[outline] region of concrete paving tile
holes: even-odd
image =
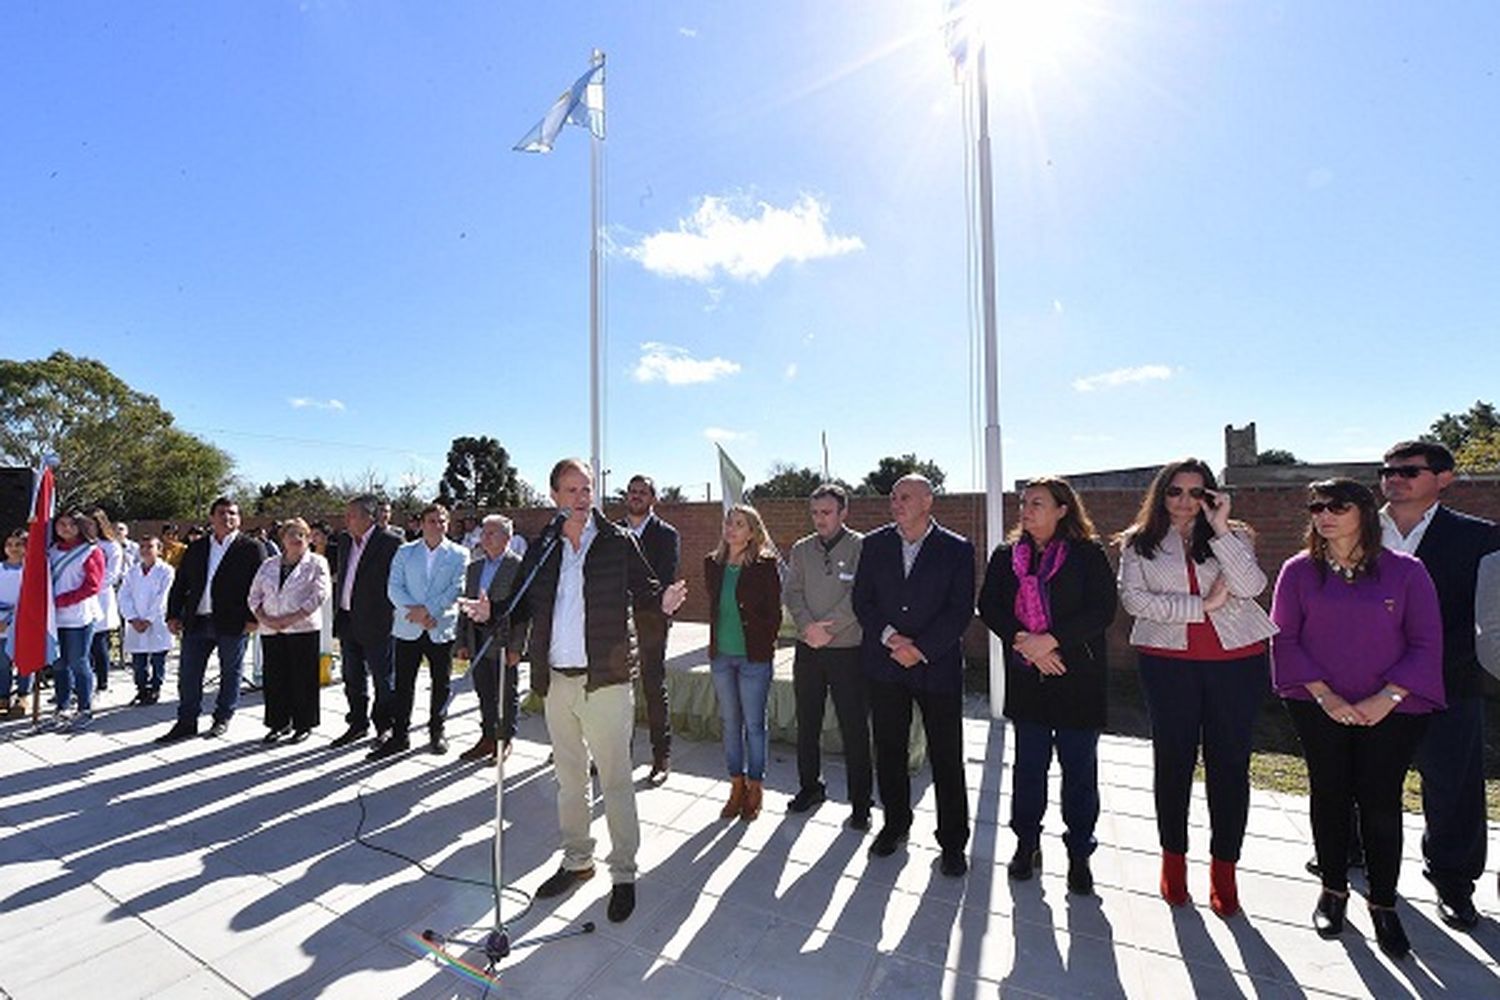
[[[375,998],[481,997],[484,987],[474,985],[429,960],[419,959],[391,944],[383,944],[363,953],[297,995],[308,1000],[369,1000]],[[491,989],[489,996],[505,995]]]
[[[614,939],[591,934],[544,944],[515,953],[501,964],[498,978],[502,996],[525,1000],[556,1000],[576,996],[579,989],[625,950],[625,945]],[[560,931],[566,926],[560,921],[547,920],[537,928],[544,933]]]
[[[153,997],[161,989],[186,978],[200,969],[200,963],[168,941],[155,935],[145,935],[126,941],[106,951],[78,955],[75,961],[43,980],[8,991],[15,1000],[49,1000],[107,995],[113,1000],[133,1000],[138,997]]]
[[[248,996],[245,992],[226,982],[211,969],[203,968],[153,994],[152,1000],[234,1000]]]
[[[681,891],[668,896],[654,912],[638,920],[634,917],[627,923],[635,931],[628,939],[633,947],[660,955],[673,962],[721,977],[738,967],[770,927],[772,919],[765,913],[693,891]]]
[[[85,910],[70,914],[66,919],[66,936],[58,922],[35,927],[7,921],[5,944],[6,953],[25,959],[9,962],[0,974],[0,989],[21,987],[44,980],[70,967],[79,961],[152,933],[154,929],[145,922],[133,917],[114,918],[112,904],[101,897],[97,904]]]
[[[267,901],[284,890],[262,879],[258,884],[220,895],[204,905],[162,921],[152,920],[162,934],[182,949],[204,962],[212,964],[229,953],[297,918],[291,909],[282,907],[267,908]]]
[[[288,998],[302,995],[314,986],[385,942],[331,913],[303,910],[268,925],[259,933],[213,961],[213,966],[219,974],[250,995],[267,998]]]
[[[646,995],[658,1000],[696,1000],[713,995],[727,984],[724,980],[686,966],[674,963],[659,956],[626,949],[602,968],[578,993],[578,997],[593,1000],[631,1000]]]
[[[862,996],[867,1000],[910,1000],[917,997],[974,1000],[997,1000],[1001,995],[1000,985],[942,967],[914,960],[901,955],[879,955],[871,974],[868,988]]]
[[[736,985],[773,996],[801,996],[816,997],[857,996],[864,990],[877,953],[872,946],[816,930],[802,924],[774,920],[739,968],[730,975]]]
[[[2,907],[7,925],[17,927],[42,928],[73,920],[113,902],[106,894],[87,882],[79,883],[66,872],[57,870],[49,877],[42,878],[14,891],[4,898]]]

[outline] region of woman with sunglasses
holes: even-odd
[[[1435,587],[1419,559],[1382,548],[1380,521],[1373,492],[1353,480],[1338,478],[1311,484],[1306,550],[1285,561],[1276,584],[1271,616],[1281,630],[1273,641],[1273,685],[1286,704],[1304,750],[1309,775],[1311,822],[1323,890],[1313,915],[1314,928],[1327,939],[1342,931],[1348,899],[1347,860],[1352,804],[1357,804],[1369,886],[1369,910],[1380,949],[1394,958],[1404,957],[1411,949],[1394,907],[1402,844],[1402,787],[1429,713],[1445,707],[1441,660],[1442,624]]]
[[[1137,651],[1142,686],[1151,717],[1157,826],[1162,853],[1160,893],[1169,904],[1180,907],[1189,901],[1186,879],[1189,810],[1195,766],[1202,746],[1210,824],[1210,906],[1225,919],[1239,912],[1236,871],[1248,819],[1250,754],[1253,725],[1268,686],[1266,641],[1276,629],[1254,598],[1266,588],[1267,578],[1256,561],[1250,528],[1230,518],[1231,497],[1217,486],[1211,469],[1202,460],[1187,458],[1165,465],[1150,485],[1133,524],[1120,535],[1119,593],[1122,607],[1135,618],[1129,640]]]

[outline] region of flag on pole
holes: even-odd
[[[543,153],[550,152],[564,125],[571,124],[589,129],[594,137],[602,140],[605,136],[604,97],[604,66],[602,54],[596,53],[596,63],[569,88],[560,95],[541,121],[513,147],[515,151]]]
[[[743,473],[729,457],[722,447],[716,443],[718,453],[723,507],[727,511],[731,505],[742,503],[744,499],[744,488],[745,478]]]
[[[36,674],[58,657],[57,634],[54,613],[51,570],[48,559],[48,543],[55,503],[54,492],[53,460],[44,460],[35,485],[20,591],[14,620],[7,636],[8,651],[20,676]]]

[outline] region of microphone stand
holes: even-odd
[[[502,895],[503,795],[505,760],[502,748],[496,748],[495,812],[491,881],[495,907],[494,926],[483,939],[446,938],[431,929],[423,930],[421,939],[435,946],[450,942],[482,948],[486,959],[486,973],[492,972],[497,964],[511,953],[512,948],[529,947],[565,938],[594,932],[595,924],[591,921],[555,932],[512,943],[501,910]],[[485,655],[503,631],[508,635],[511,616],[530,589],[539,572],[561,540],[561,520],[543,532],[541,554],[511,596],[504,609],[490,618],[493,626],[490,634],[471,659],[471,669],[480,669]],[[498,674],[495,690],[495,717],[502,720],[508,643],[501,643],[497,652]]]

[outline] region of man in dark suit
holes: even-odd
[[[1484,774],[1483,675],[1475,643],[1475,604],[1479,565],[1485,556],[1500,549],[1500,531],[1494,523],[1454,511],[1439,502],[1440,494],[1454,479],[1455,460],[1447,448],[1435,442],[1409,441],[1395,445],[1385,453],[1380,486],[1389,503],[1381,511],[1384,546],[1416,555],[1424,563],[1437,589],[1443,625],[1443,667],[1447,709],[1434,714],[1419,745],[1415,762],[1422,779],[1425,874],[1439,892],[1439,917],[1450,926],[1472,930],[1480,916],[1472,900],[1474,885],[1485,866],[1487,834]]]
[[[258,624],[246,601],[251,583],[267,553],[260,543],[240,533],[240,512],[236,503],[224,496],[214,500],[210,510],[211,534],[199,538],[186,548],[168,597],[166,616],[168,629],[182,637],[178,678],[179,702],[176,724],[155,742],[170,743],[195,735],[201,710],[204,676],[210,651],[217,650],[220,668],[219,688],[207,737],[222,736],[237,706],[247,636]]]
[[[640,650],[640,680],[646,706],[654,763],[647,780],[653,784],[664,781],[670,770],[671,733],[669,701],[665,684],[665,657],[670,618],[663,617],[661,630],[639,629],[638,641]],[[675,582],[680,561],[680,539],[678,531],[654,512],[656,493],[653,479],[638,473],[629,480],[626,493],[626,518],[618,523],[634,534],[657,579],[665,586]]]
[[[376,524],[380,500],[366,493],[353,499],[346,505],[346,528],[336,539],[334,635],[340,639],[341,666],[348,708],[346,731],[330,743],[334,747],[348,746],[366,736],[373,718],[378,744],[385,742],[394,719],[395,700],[392,633],[393,607],[387,594],[391,561],[403,542],[402,536]],[[373,686],[373,714],[366,688],[367,673]]]
[[[975,553],[972,543],[932,520],[933,490],[925,476],[907,474],[894,484],[890,501],[894,522],[865,536],[854,581],[853,608],[862,628],[861,663],[868,681],[877,782],[885,820],[869,851],[875,857],[889,856],[907,839],[912,819],[908,757],[909,730],[913,703],[920,708],[937,798],[937,832],[943,875],[960,877],[968,870],[964,852],[970,832],[962,750],[963,659],[960,640],[974,615]]]
[[[476,656],[488,642],[488,650],[469,668],[481,711],[481,740],[460,755],[462,761],[491,760],[508,757],[516,731],[519,706],[518,685],[518,654],[508,652],[510,623],[500,618],[522,559],[508,548],[514,530],[510,518],[494,513],[481,521],[479,543],[466,570],[456,655],[460,660]],[[502,696],[501,680],[501,656],[505,656]]]

